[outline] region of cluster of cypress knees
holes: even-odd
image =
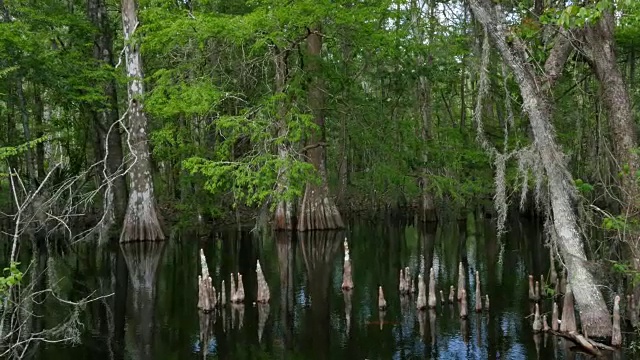
[[[550,333],[567,338],[571,340],[581,347],[594,355],[600,355],[600,349],[607,350],[616,350],[608,346],[594,341],[590,339],[585,335],[580,334],[577,329],[574,304],[574,298],[566,269],[561,272],[559,277],[555,267],[553,252],[550,252],[551,258],[551,270],[549,280],[549,285],[554,287],[554,291],[549,291],[552,295],[549,297],[553,300],[551,319],[551,326],[549,326],[547,319],[547,314],[540,315],[540,308],[544,295],[545,280],[544,275],[540,275],[540,281],[534,281],[534,276],[529,274],[528,278],[529,288],[528,292],[529,299],[534,305],[532,329],[535,334],[542,332]],[[620,347],[622,343],[620,316],[620,296],[616,295],[614,299],[613,316],[613,324],[611,340],[612,347]],[[559,305],[556,300],[563,293],[562,314],[562,319],[560,319]],[[634,300],[629,302],[633,304]]]
[[[218,304],[224,305],[227,301],[225,282],[223,279],[220,287],[220,291],[216,293],[216,289],[209,274],[206,258],[202,249],[200,250],[201,270],[201,275],[198,276],[199,293],[198,300],[198,308],[206,313],[214,310]],[[230,274],[230,295],[229,302],[237,304],[245,303],[245,294],[242,274],[237,273],[237,286],[233,273]],[[267,304],[270,299],[270,291],[262,270],[259,259],[257,261],[256,268],[258,288],[257,293],[256,303]]]
[[[548,325],[546,314],[540,315],[540,308],[539,304],[543,298],[544,276],[540,275],[540,281],[534,281],[533,275],[529,275],[529,298],[535,305],[532,328],[534,333],[549,332],[569,338],[579,345],[593,353],[598,353],[600,349],[611,349],[604,345],[591,340],[577,333],[573,295],[570,284],[568,283],[566,269],[562,274],[560,280],[553,265],[550,277],[550,284],[555,285],[555,297],[564,294],[562,312],[563,316],[560,321],[558,304],[554,299],[552,309],[551,326]],[[218,304],[224,305],[227,301],[224,279],[221,285],[220,292],[216,292],[211,279],[203,250],[200,249],[201,273],[198,277],[199,291],[198,308],[204,312],[213,311]],[[453,303],[457,300],[460,304],[460,318],[465,319],[468,315],[465,273],[463,263],[459,262],[457,294],[455,286],[450,286],[447,301],[442,290],[439,291],[440,303]],[[437,303],[435,271],[431,268],[429,274],[429,283],[428,296],[424,277],[419,273],[417,288],[416,309],[423,310],[436,307]],[[354,287],[352,276],[352,265],[348,243],[345,237],[344,246],[344,257],[342,291],[351,291]],[[399,271],[399,292],[401,296],[408,296],[416,293],[416,283],[408,267]],[[257,294],[256,303],[267,304],[270,299],[270,291],[258,259],[256,266],[257,280]],[[233,272],[230,277],[230,302],[238,304],[245,302],[245,295],[243,282],[241,273],[237,273],[237,286]],[[614,300],[613,319],[613,329],[611,345],[617,347],[621,346],[622,342],[620,323],[620,296],[616,296]],[[475,312],[483,312],[483,302],[479,272],[475,271]],[[378,287],[378,308],[382,311],[386,310],[387,304],[382,286]],[[635,314],[635,297],[631,295],[627,297],[629,307],[628,312]],[[484,296],[484,309],[488,311],[490,306],[489,294]],[[551,263],[554,264],[552,252]]]
[[[428,308],[432,309],[436,307],[438,301],[436,293],[436,282],[434,269],[430,268],[429,277],[428,296],[425,280],[422,274],[418,274],[416,306],[416,310],[424,310]],[[439,290],[440,303],[443,304],[446,302],[453,303],[457,300],[460,304],[460,318],[465,319],[468,315],[468,309],[466,291],[466,283],[463,264],[459,262],[459,275],[457,293],[455,286],[450,286],[449,290],[448,299],[446,299],[443,290]],[[400,269],[399,280],[399,292],[401,296],[406,296],[416,294],[416,284],[408,266],[404,269]],[[483,312],[483,298],[481,292],[481,284],[478,270],[475,274],[475,312]],[[378,287],[378,306],[380,310],[385,310],[387,306],[382,286]],[[488,311],[490,306],[489,296],[485,294],[484,301],[484,309]]]

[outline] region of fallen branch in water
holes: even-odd
[[[565,333],[551,330],[547,333],[563,337],[572,341],[578,346],[583,349],[588,353],[597,357],[603,356],[600,350],[614,351],[618,351],[612,347],[593,340],[585,337],[577,332],[573,332]]]

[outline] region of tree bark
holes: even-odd
[[[92,109],[92,115],[94,119],[94,125],[99,139],[102,156],[107,155],[104,173],[100,171],[102,180],[108,179],[109,188],[106,195],[112,194],[112,202],[108,205],[113,211],[113,221],[117,224],[121,224],[124,218],[127,204],[127,187],[124,175],[115,176],[123,165],[123,154],[121,134],[119,121],[118,102],[115,77],[112,77],[102,85],[103,92],[107,101],[106,107],[99,109]],[[106,8],[105,0],[87,0],[87,13],[91,22],[98,30],[94,38],[93,56],[99,63],[114,68],[113,53],[113,33]],[[95,160],[104,160],[100,158]]]
[[[497,18],[494,7],[489,0],[470,0],[472,9],[476,17],[483,25],[493,39],[502,57],[514,74],[523,98],[523,107],[530,120],[535,146],[543,164],[547,178],[550,194],[554,228],[558,235],[558,245],[569,273],[570,282],[580,311],[583,328],[590,336],[603,337],[611,336],[612,323],[603,297],[596,285],[595,279],[587,268],[587,260],[573,208],[573,180],[564,163],[564,155],[556,142],[551,122],[552,118],[550,95],[547,88],[553,83],[547,77],[537,76],[532,64],[526,60],[523,44],[515,36],[512,45],[508,44],[505,29]],[[547,63],[562,61],[564,53],[552,51]],[[563,42],[557,41],[556,46]]]
[[[585,38],[584,49],[590,66],[596,75],[599,83],[602,96],[602,103],[606,109],[609,126],[611,130],[617,173],[622,174],[619,178],[623,212],[627,218],[636,218],[640,213],[640,188],[637,182],[637,173],[640,169],[640,154],[637,150],[638,144],[638,137],[629,90],[625,84],[623,74],[618,67],[613,34],[615,24],[614,15],[609,11],[605,11],[597,23],[585,29]],[[630,251],[631,259],[640,258],[640,242],[637,233],[627,234],[625,239]],[[640,287],[635,286],[634,292],[636,296],[640,295]],[[640,271],[637,261],[632,261],[635,270]],[[633,64],[629,64],[632,66],[630,73],[633,74]]]
[[[420,119],[421,139],[423,144],[422,157],[422,165],[420,177],[421,200],[420,208],[422,221],[433,222],[437,220],[436,216],[435,205],[433,194],[429,190],[429,169],[427,168],[428,158],[428,154],[426,146],[431,139],[432,113],[433,100],[432,97],[432,84],[426,76],[422,75],[418,77],[416,98],[418,103],[418,110]],[[417,25],[415,31],[420,44],[425,43],[425,40],[431,43],[433,39],[433,24],[428,24],[429,28],[426,40],[422,28],[424,25],[420,23],[421,13],[420,6],[415,0],[411,2],[412,10],[412,22]],[[421,55],[419,55],[417,61],[418,68],[429,67],[432,62],[432,58],[426,59]],[[436,22],[434,14],[435,6],[435,1],[430,1],[429,8],[429,13],[430,23]]]
[[[126,64],[127,75],[129,79],[128,90],[129,106],[128,110],[130,141],[130,148],[134,159],[129,172],[129,199],[124,221],[120,242],[139,241],[148,241],[164,240],[164,235],[157,215],[155,201],[149,150],[147,142],[147,119],[143,107],[144,88],[143,83],[143,75],[139,39],[134,39],[133,35],[138,25],[136,4],[135,0],[122,0],[122,16],[124,32]]]
[[[36,88],[34,91],[35,113],[34,119],[35,121],[35,133],[36,139],[42,138],[44,135],[43,129],[44,111],[44,106],[40,89]],[[36,147],[36,164],[37,176],[38,180],[44,179],[46,175],[44,162],[45,158],[44,143],[39,141]]]
[[[25,142],[28,143],[32,140],[26,101],[24,94],[22,78],[18,77],[16,86],[17,86],[16,90],[18,98],[19,111],[20,111]],[[27,189],[33,191],[36,187],[36,182],[37,177],[33,161],[33,156],[31,146],[28,146],[25,151],[26,163],[26,168],[28,176]]]
[[[321,182],[307,182],[298,222],[298,231],[334,229],[340,229],[344,227],[342,218],[330,194],[327,179],[325,147],[319,144],[325,144],[325,121],[323,111],[325,104],[325,98],[321,75],[321,66],[320,61],[322,45],[322,37],[317,29],[311,32],[307,38],[308,56],[308,71],[312,78],[309,85],[308,98],[309,104],[314,116],[314,122],[317,127],[309,137],[310,145],[318,145],[307,150],[306,154],[309,160],[314,166]]]
[[[617,66],[614,41],[613,37],[614,19],[612,12],[607,11],[602,14],[601,18],[596,24],[585,29],[585,42],[584,47],[591,67],[597,76],[601,89],[603,106],[607,109],[609,125],[612,131],[612,140],[619,173],[623,174],[621,178],[621,187],[623,207],[627,209],[628,216],[637,216],[640,209],[640,194],[638,185],[636,181],[636,173],[640,168],[640,154],[634,150],[638,145],[638,138],[629,93],[624,81],[623,74]]]
[[[284,96],[286,83],[288,74],[286,50],[277,50],[274,56],[275,68],[276,95],[284,97],[278,101],[277,118],[278,138],[284,138],[288,131],[286,116],[287,116],[287,105]],[[281,200],[277,203],[274,219],[275,230],[293,230],[295,225],[295,208],[291,200]],[[289,179],[287,175],[289,169],[285,168],[282,170],[278,180],[276,192],[280,194],[284,193],[289,185]],[[277,145],[278,157],[286,164],[290,155],[288,145],[284,140]]]

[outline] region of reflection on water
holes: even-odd
[[[182,235],[161,244],[131,244],[113,250],[82,247],[60,259],[57,274],[71,284],[70,296],[81,296],[96,290],[115,295],[103,301],[89,304],[83,315],[84,331],[79,345],[52,344],[38,348],[38,359],[183,359],[192,358],[241,359],[459,359],[563,359],[584,358],[572,351],[571,344],[552,336],[532,334],[526,275],[547,273],[548,263],[540,229],[526,224],[512,224],[512,231],[499,242],[490,223],[469,224],[464,222],[433,227],[355,222],[346,231],[299,234],[281,233],[258,236],[245,232],[220,232],[204,236]],[[449,294],[451,285],[457,287],[459,262],[466,279],[466,298],[469,309],[475,309],[475,271],[479,272],[481,291],[491,298],[491,310],[471,311],[466,319],[460,319],[459,302],[438,301],[435,309],[416,311],[416,294],[399,296],[399,269],[408,266],[414,279],[433,268],[436,279],[436,293]],[[197,311],[197,278],[199,271],[199,248],[204,249],[213,281],[217,288],[232,272],[243,274],[246,299],[244,304],[224,304],[208,315]],[[349,240],[355,289],[342,291],[343,241],[346,236]],[[254,304],[257,293],[256,263],[259,258],[272,294],[270,304]],[[380,312],[377,303],[379,285],[384,288],[387,308]],[[551,314],[551,303],[547,300],[541,307],[541,313]]]

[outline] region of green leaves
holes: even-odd
[[[236,200],[250,206],[265,204],[268,200],[273,205],[282,200],[291,200],[301,196],[306,181],[313,177],[314,168],[311,164],[289,158],[282,159],[276,155],[266,154],[259,154],[251,157],[245,157],[240,161],[213,161],[197,157],[189,158],[183,162],[184,168],[193,174],[198,173],[206,176],[205,188],[213,193],[231,192]],[[287,189],[277,193],[276,188],[279,182],[285,185]]]
[[[592,185],[585,182],[581,179],[578,178],[574,180],[575,186],[578,191],[583,194],[591,193],[594,189]]]
[[[20,284],[23,278],[23,274],[18,268],[19,262],[12,262],[9,266],[3,269],[3,273],[0,277],[0,299],[4,299],[8,294],[11,288]]]
[[[557,24],[565,28],[578,27],[582,27],[589,24],[595,24],[600,18],[605,11],[611,11],[614,7],[612,1],[606,0],[600,0],[593,5],[589,4],[584,6],[578,5],[569,5],[562,11],[560,13],[557,19]]]
[[[35,149],[36,145],[43,143],[49,140],[49,135],[36,139],[35,139],[17,146],[9,147],[0,147],[0,162],[6,159],[9,157],[19,155],[25,152],[29,149]]]

